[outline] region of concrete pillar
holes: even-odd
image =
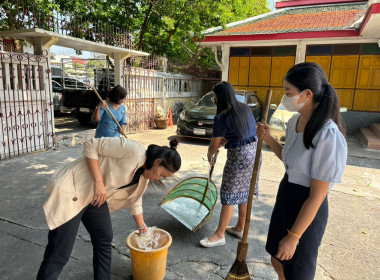
[[[306,54],[306,42],[302,40],[300,40],[297,45],[296,53],[295,64],[299,64],[300,63],[305,62]]]
[[[123,66],[123,62],[124,60],[121,53],[114,53],[113,57],[114,61],[114,83],[115,87],[117,85],[125,86],[123,85],[122,84]]]
[[[34,50],[34,54],[39,55],[45,55],[50,56],[50,47],[56,43],[58,42],[59,38],[55,37],[34,37],[33,40]],[[29,44],[30,43],[32,42],[28,40]],[[46,51],[45,53],[43,52]]]
[[[34,39],[33,37],[34,53],[34,54],[38,55],[42,55],[43,53],[43,49],[44,51],[43,46],[42,37],[35,37]]]
[[[228,81],[229,62],[230,50],[230,46],[228,45],[222,44],[222,62],[224,66],[224,68],[222,72],[222,81]]]
[[[229,58],[230,50],[229,45],[227,48],[223,43],[221,46],[222,54],[222,56],[221,61],[219,61],[217,53],[217,48],[216,46],[212,46],[212,50],[214,53],[216,62],[220,68],[222,72],[222,81],[228,81],[228,76]]]

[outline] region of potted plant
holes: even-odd
[[[161,106],[157,106],[155,115],[154,122],[157,128],[162,129],[163,129],[167,128],[169,121],[169,119],[167,115]]]

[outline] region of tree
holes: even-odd
[[[192,66],[196,64],[206,66],[215,64],[211,51],[201,48],[193,39],[202,40],[201,31],[215,26],[224,26],[228,23],[240,20],[270,11],[266,0],[137,0],[90,0],[86,1],[78,0],[17,0],[18,6],[11,0],[6,0],[0,7],[0,28],[8,28],[15,29],[16,25],[13,19],[25,17],[24,13],[20,12],[20,7],[25,4],[40,9],[48,19],[49,13],[69,14],[70,23],[75,22],[80,24],[76,32],[83,32],[86,39],[93,41],[97,23],[110,26],[115,30],[129,30],[131,34],[131,39],[139,50],[162,55]],[[105,35],[105,43],[114,43]],[[95,30],[91,33],[91,27]],[[30,13],[35,11],[31,9]]]
[[[145,51],[162,55],[182,61],[186,61],[190,65],[200,64],[205,65],[215,64],[211,51],[203,49],[196,44],[194,38],[201,40],[203,37],[200,31],[213,27],[220,26],[224,26],[228,23],[248,18],[269,11],[267,2],[263,0],[223,0],[219,1],[207,0],[168,0],[164,1],[148,1],[149,5],[141,6],[140,9],[146,11],[143,23],[136,19],[134,31],[140,40],[138,45]],[[140,30],[138,26],[145,26]]]

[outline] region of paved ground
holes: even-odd
[[[350,149],[348,163],[342,184],[336,185],[329,194],[330,218],[320,251],[316,279],[362,279],[375,280],[380,279],[380,234],[380,152],[365,150],[354,136],[349,136],[348,141]],[[46,244],[48,230],[41,207],[47,197],[44,188],[48,179],[56,168],[81,156],[82,142],[93,135],[94,131],[84,128],[70,132],[57,131],[58,144],[55,149],[0,162],[1,189],[0,220],[0,274],[2,279],[34,279],[41,261]],[[144,215],[147,224],[167,230],[173,236],[173,243],[169,250],[165,280],[180,279],[224,279],[236,258],[237,240],[231,236],[226,236],[227,244],[222,247],[206,249],[198,245],[199,239],[211,234],[217,225],[220,208],[218,203],[212,220],[194,234],[156,205],[177,182],[191,176],[207,176],[207,163],[205,159],[208,141],[181,138],[179,149],[183,159],[183,166],[175,177],[165,181],[166,189],[156,190],[150,187],[144,196]],[[259,200],[255,200],[249,236],[249,251],[247,261],[253,279],[277,279],[269,263],[269,258],[264,249],[268,224],[275,198],[276,191],[284,171],[282,164],[267,147],[263,147],[263,164],[260,181],[261,193]],[[112,279],[132,279],[130,254],[125,244],[125,238],[134,228],[134,223],[128,212],[124,210],[112,215],[114,237]],[[87,232],[81,226],[72,256],[59,279],[92,279],[92,247]],[[175,134],[175,126],[164,130],[156,130],[130,135],[130,139],[135,139],[146,145],[151,143],[166,144]],[[220,154],[213,176],[214,181],[219,187],[226,154],[224,149]],[[238,217],[234,214],[233,223]]]

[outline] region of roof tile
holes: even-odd
[[[233,27],[227,30],[221,31],[211,34],[207,34],[207,36],[236,35],[265,34],[269,34],[293,32],[319,31],[342,30],[354,30],[359,27],[352,27],[353,24],[365,14],[368,8],[366,4],[341,4],[339,5],[335,5],[300,7],[280,10],[275,13],[269,13],[268,16],[261,17],[256,19],[252,17],[252,21],[242,23],[238,26]]]

